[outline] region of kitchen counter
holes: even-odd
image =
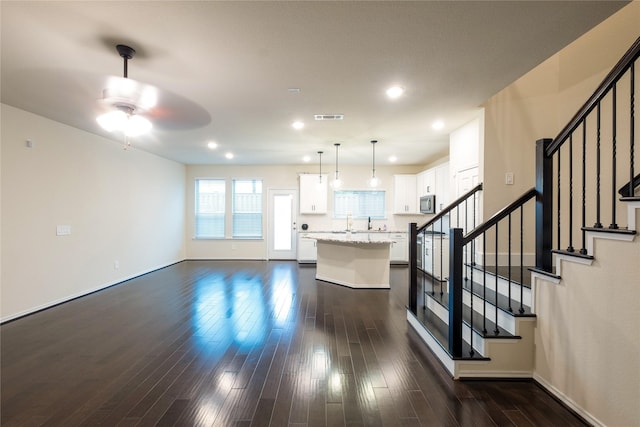
[[[335,233],[310,233],[303,237],[316,240],[317,241],[350,243],[355,244],[361,244],[394,243],[395,241],[382,234],[388,234],[388,232],[384,232],[380,233],[376,232],[348,233]]]
[[[317,256],[316,279],[354,288],[389,288],[390,262],[390,245],[395,241],[383,235],[373,236],[369,233],[309,233],[306,238],[317,240]]]

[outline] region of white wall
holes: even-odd
[[[2,226],[1,259],[1,317],[4,321],[101,288],[178,261],[185,258],[184,232],[185,166],[135,149],[123,150],[122,145],[106,139],[2,104],[1,155]],[[57,225],[70,225],[71,235],[56,236]],[[33,148],[26,147],[26,139],[33,140]]]
[[[537,379],[597,424],[616,426],[639,425],[640,363],[639,338],[640,289],[638,284],[639,241],[630,244],[615,242],[597,243],[594,267],[572,266],[563,269],[561,285],[541,286],[536,297],[537,316],[535,375]],[[640,35],[640,2],[635,1],[487,101],[485,105],[484,172],[484,213],[489,216],[535,184],[535,140],[542,138],[553,138],[578,110],[624,53]],[[514,186],[504,185],[504,174],[509,171],[515,172]]]
[[[263,180],[264,204],[264,212],[268,212],[267,197],[269,189],[299,189],[298,175],[302,173],[318,174],[318,165],[310,164],[304,165],[264,166],[237,166],[191,165],[187,167],[186,237],[187,259],[266,259],[268,241],[264,240],[226,239],[204,240],[194,239],[194,179],[199,178],[223,178],[229,181],[234,178],[258,178]],[[374,228],[385,226],[390,230],[406,231],[408,222],[416,222],[420,224],[426,221],[426,215],[393,215],[393,174],[416,173],[424,168],[413,166],[376,166],[376,174],[382,181],[380,188],[386,190],[387,219],[373,221]],[[310,231],[320,231],[341,230],[345,228],[344,220],[333,220],[333,190],[328,190],[328,213],[324,215],[298,215],[298,224],[307,223]],[[370,167],[363,166],[343,165],[340,169],[340,174],[344,184],[343,189],[354,189],[359,190],[368,189],[367,180],[371,174]],[[354,221],[354,229],[366,229],[366,220]],[[322,172],[332,174],[331,166],[329,164]],[[263,230],[267,228],[267,219],[266,214],[263,221]]]

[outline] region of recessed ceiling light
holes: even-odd
[[[444,128],[444,122],[441,120],[437,120],[432,124],[432,128],[435,130],[440,130]]]
[[[292,123],[292,127],[297,130],[304,128],[304,123],[300,121],[296,121]]]
[[[395,162],[397,161],[397,157],[395,156],[390,156],[389,159],[390,162]]]
[[[399,86],[394,86],[387,89],[386,93],[388,97],[392,99],[396,99],[400,97],[404,92],[404,88],[403,88]]]
[[[213,150],[217,148],[218,146],[218,144],[216,142],[212,141],[207,144],[208,148]]]
[[[225,155],[226,158],[228,159],[232,159],[234,158],[234,154],[230,152],[227,152]]]
[[[305,162],[309,162],[310,160],[310,156],[306,155],[303,157],[303,161]]]

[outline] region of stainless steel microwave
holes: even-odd
[[[424,214],[431,214],[435,213],[435,195],[426,195],[421,197],[420,198],[420,212]]]

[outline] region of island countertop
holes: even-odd
[[[387,237],[378,233],[360,232],[362,233],[309,233],[304,236],[306,238],[315,240],[321,242],[335,242],[342,243],[365,244],[389,244],[396,243],[396,240]]]

